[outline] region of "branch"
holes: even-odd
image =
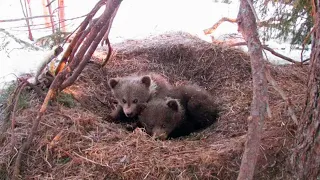
[[[101,66],[101,68],[104,67],[111,57],[113,50],[111,46],[110,41],[108,36],[111,29],[111,26],[114,18],[118,10],[118,7],[113,14],[109,22],[109,26],[108,30],[104,36],[101,45],[103,45],[103,41],[105,41],[105,42],[108,46],[108,52],[107,56],[103,62]]]
[[[72,52],[74,53],[77,51],[77,47],[76,49],[74,48],[78,42],[88,25],[90,21],[96,13],[100,8],[104,1],[99,1],[96,5],[86,17],[82,23],[81,22],[80,27],[78,31],[68,47],[63,56],[56,69],[55,74],[56,75],[63,70],[67,63],[68,59],[70,59],[70,57],[69,57]]]
[[[233,19],[226,17],[221,18],[217,23],[216,23],[211,27],[207,29],[204,30],[204,34],[207,35],[213,33],[218,27],[220,25],[224,22],[236,23],[237,21],[237,19]],[[257,24],[259,27],[268,26],[270,22],[275,21],[276,21],[278,20],[274,18],[270,18],[270,19],[263,21],[258,21]],[[258,18],[258,17],[255,13],[256,18]],[[251,0],[247,0],[248,2]],[[252,3],[251,6],[253,6]]]
[[[101,68],[104,67],[109,60],[112,54],[113,49],[112,48],[110,43],[109,38],[106,40],[106,44],[108,45],[108,52],[107,56],[103,62],[101,66]]]
[[[42,15],[40,16],[26,17],[25,18],[11,19],[4,20],[0,20],[0,23],[6,22],[10,22],[19,21],[30,19],[40,18],[47,17],[54,17],[54,15]]]
[[[265,45],[262,45],[262,48],[272,53],[272,54],[285,60],[295,64],[298,63],[298,62],[290,58],[279,53],[275,51],[271,48]],[[247,46],[247,43],[245,42],[241,42],[233,44],[229,45],[232,47],[237,46],[245,46],[243,45]]]
[[[298,125],[298,123],[297,116],[296,116],[292,107],[292,105],[291,101],[287,96],[285,93],[273,78],[271,75],[271,74],[268,68],[266,68],[266,77],[268,81],[272,86],[280,95],[287,104],[288,106],[288,112],[295,124]]]
[[[206,35],[210,34],[218,28],[218,26],[224,22],[236,23],[237,21],[237,19],[233,19],[225,17],[222,18],[210,28],[204,30],[204,34]]]
[[[35,50],[39,50],[41,49],[27,42],[17,38],[8,32],[4,29],[0,28],[0,32],[2,32],[8,36],[13,39],[17,42],[21,44],[23,44],[28,47]]]

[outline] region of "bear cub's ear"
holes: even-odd
[[[173,110],[176,111],[180,110],[179,109],[179,104],[177,103],[179,103],[176,99],[172,99],[167,101],[167,106]]]
[[[112,89],[116,88],[115,87],[119,82],[120,81],[115,78],[111,78],[108,83],[110,88]]]
[[[143,76],[141,80],[141,81],[148,89],[150,87],[151,83],[151,77],[149,76]]]

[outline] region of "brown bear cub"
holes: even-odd
[[[132,122],[136,121],[137,117],[140,112],[140,105],[149,101],[155,97],[159,97],[167,91],[171,89],[172,87],[165,77],[155,73],[151,73],[147,75],[133,75],[122,77],[115,78],[111,78],[108,83],[111,90],[118,103],[116,108],[111,114],[111,118],[117,121],[124,122]]]
[[[171,137],[173,138],[188,135],[192,132],[202,129],[209,126],[215,122],[218,117],[219,110],[217,104],[213,101],[213,97],[205,90],[197,86],[193,85],[186,85],[177,87],[169,91],[166,98],[156,98],[145,104],[141,113],[139,116],[139,125],[145,128],[147,133],[155,138],[163,140]]]

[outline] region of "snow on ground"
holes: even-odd
[[[132,1],[126,0],[122,2],[115,18],[110,34],[110,41],[113,43],[120,42],[127,39],[140,39],[170,31],[184,31],[195,35],[210,43],[212,37],[203,35],[203,30],[210,27],[222,17],[236,18],[239,6],[239,2],[234,0],[231,4],[221,3],[222,0],[204,0],[200,1],[194,0],[138,0]],[[0,32],[0,90],[6,82],[15,79],[15,75],[34,72],[46,50],[42,50],[38,51],[22,48],[23,46],[13,40]],[[98,0],[83,0],[80,5],[78,0],[65,0],[65,5],[66,19],[84,15],[89,12]],[[12,19],[24,17],[23,16],[19,1],[0,1],[0,15],[1,19]],[[25,26],[25,21],[13,21],[15,22],[0,23],[0,27],[11,33],[16,37],[31,43],[27,38],[27,28],[19,26]],[[290,44],[281,42],[272,40],[266,43],[278,52],[296,60],[300,60],[300,50],[294,50],[290,51]],[[222,38],[226,34],[237,33],[237,25],[226,22],[220,25],[218,29],[212,34],[216,39]],[[32,31],[35,38],[39,38],[51,34],[51,29],[43,28],[45,26],[34,26],[37,28]],[[41,1],[31,1],[32,16],[43,15],[43,10]],[[68,31],[73,31],[84,18],[66,22]],[[266,52],[269,61],[279,65],[287,62],[272,55],[268,52]],[[33,24],[44,24],[44,18],[33,19]],[[310,51],[304,51],[305,58],[309,57]],[[96,16],[102,13],[101,9]]]

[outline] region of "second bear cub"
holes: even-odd
[[[217,104],[214,101],[212,96],[205,90],[197,86],[193,85],[186,85],[177,87],[171,90],[166,94],[167,98],[156,98],[145,104],[141,113],[139,116],[139,124],[146,129],[146,132],[150,135],[162,140],[166,139],[170,137],[177,137],[187,135],[197,130],[202,129],[209,126],[215,122],[218,117],[218,112],[219,112]]]

